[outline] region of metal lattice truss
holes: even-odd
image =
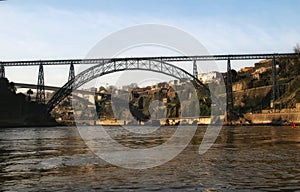
[[[50,111],[56,106],[64,99],[71,94],[73,89],[77,89],[86,83],[96,78],[112,73],[122,71],[138,70],[142,70],[156,72],[171,76],[177,79],[182,80],[191,80],[196,89],[202,88],[204,90],[209,94],[209,89],[201,82],[195,77],[186,71],[182,69],[171,64],[165,62],[161,60],[142,60],[130,59],[120,60],[121,61],[112,60],[107,62],[103,61],[99,64],[89,68],[79,74],[73,79],[69,81],[59,90],[52,97],[47,104],[48,108],[48,111]]]
[[[37,87],[36,102],[39,103],[43,103],[44,105],[45,101],[45,94],[44,77],[44,71],[43,66],[44,65],[40,64],[39,69],[38,80]]]
[[[74,65],[72,62],[70,65],[69,75],[68,80],[69,81],[75,78],[75,72]]]
[[[153,57],[140,57],[130,58],[130,59],[143,61],[148,60],[160,60],[166,62],[175,62],[198,61],[205,61],[228,60],[252,60],[269,59],[276,58],[274,59],[283,58],[300,58],[300,53],[273,53],[271,54],[244,54],[222,55],[210,55],[188,56],[175,56]],[[94,64],[98,64],[101,62],[109,62],[113,61],[120,62],[124,61],[129,58],[103,58],[101,59],[79,59],[57,60],[46,60],[24,61],[6,61],[0,62],[1,65],[6,66],[33,66],[42,64],[43,65],[69,65],[73,64],[75,65]]]

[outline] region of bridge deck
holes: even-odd
[[[217,55],[183,56],[175,56],[153,57],[139,57],[117,58],[113,58],[91,59],[78,59],[56,60],[43,60],[21,61],[4,61],[0,62],[0,65],[7,66],[33,66],[42,64],[43,65],[62,65],[79,64],[83,65],[90,64],[98,64],[104,62],[122,61],[139,60],[155,60],[167,62],[175,62],[194,61],[198,61],[221,60],[257,60],[261,59],[284,58],[300,58],[300,54],[290,53],[275,53],[271,54],[244,54],[222,55]]]

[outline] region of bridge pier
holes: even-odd
[[[75,77],[75,73],[74,66],[73,62],[71,62],[70,67],[68,81],[73,80]]]
[[[198,79],[198,73],[196,60],[194,60],[193,63],[193,76]]]
[[[276,64],[276,60],[275,56],[273,56],[272,61],[272,93],[271,104],[271,108],[275,109],[275,100],[279,98],[279,91],[278,87],[277,74]]]
[[[39,66],[38,81],[37,85],[36,102],[39,103],[43,103],[44,105],[45,101],[45,94],[44,77],[44,72],[42,63],[41,62]]]
[[[1,64],[0,71],[0,78],[5,78],[5,70],[4,65]]]
[[[227,64],[227,75],[226,90],[226,94],[227,110],[227,120],[231,120],[232,115],[234,107],[234,102],[232,88],[232,77],[231,64],[230,59],[228,59]]]

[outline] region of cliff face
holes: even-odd
[[[270,109],[270,103],[272,96],[272,60],[264,60],[260,62],[255,64],[255,67],[250,68],[233,73],[233,87],[236,111],[237,111],[243,114],[250,112],[260,112],[265,109]],[[275,101],[276,108],[295,108],[297,103],[300,103],[300,59],[279,58],[281,59],[276,59],[276,65],[279,97]]]
[[[9,81],[5,78],[1,78],[0,81],[0,127],[13,127],[36,126],[53,126],[57,125],[56,121],[47,113],[46,106],[42,104],[38,104],[33,102],[28,101],[28,100],[24,94],[16,94],[16,90],[13,83],[9,83]]]

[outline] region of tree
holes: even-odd
[[[17,90],[15,86],[15,83],[14,82],[10,82],[9,85],[9,91],[15,94]]]
[[[296,53],[300,53],[300,46],[298,42],[294,48],[294,52]]]
[[[234,82],[238,81],[238,74],[236,70],[232,69],[231,71],[232,77],[232,82]]]
[[[33,92],[30,88],[27,92],[28,97],[28,101],[31,101],[31,96],[33,93]]]

